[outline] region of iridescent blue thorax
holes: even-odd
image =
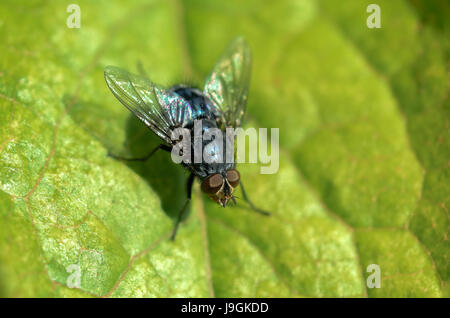
[[[183,123],[183,127],[190,128],[189,126],[192,125],[194,120],[207,119],[215,121],[216,115],[213,107],[211,102],[197,89],[188,87],[181,85],[177,85],[170,90],[173,91],[183,98],[187,101],[192,112],[192,115]]]
[[[183,122],[182,127],[187,128],[191,130],[191,141],[192,145],[191,150],[192,157],[191,164],[182,163],[182,165],[193,172],[201,179],[203,179],[213,174],[219,173],[224,176],[226,175],[226,171],[235,167],[234,162],[226,162],[226,134],[222,131],[223,138],[220,140],[202,140],[202,152],[203,154],[207,153],[212,160],[217,160],[217,162],[209,162],[194,163],[194,120],[200,120],[202,125],[202,136],[210,129],[219,129],[216,122],[216,114],[211,102],[197,89],[184,86],[174,86],[171,90],[173,91],[186,100],[193,114]],[[223,151],[220,155],[220,144],[223,145]]]

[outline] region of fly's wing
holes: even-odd
[[[190,105],[181,97],[177,94],[156,86],[156,85],[144,77],[132,74],[122,69],[111,66],[106,66],[104,73],[106,82],[108,86],[117,99],[147,126],[157,135],[169,144],[172,144],[171,136],[172,130],[176,127],[182,126],[183,122],[193,115]]]
[[[219,111],[220,115],[219,118],[221,126],[226,126],[239,127],[245,112],[246,103],[248,95],[251,69],[251,55],[249,46],[244,38],[239,37],[232,41],[219,60],[205,82],[204,89],[204,95],[209,98],[214,105]]]

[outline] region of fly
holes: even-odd
[[[237,128],[241,126],[245,110],[248,95],[251,69],[251,56],[249,47],[244,38],[239,37],[232,41],[222,55],[205,81],[203,92],[195,88],[183,85],[176,85],[169,89],[158,86],[143,76],[132,74],[122,69],[112,66],[107,66],[104,72],[106,83],[116,98],[163,141],[145,157],[139,158],[124,158],[112,155],[116,159],[132,161],[146,161],[159,149],[170,152],[181,140],[172,140],[172,133],[177,128],[189,129],[192,136],[194,136],[194,122],[200,121],[203,132],[213,128],[218,128],[224,132],[227,127]],[[243,198],[255,212],[265,215],[271,214],[254,206],[247,196],[238,171],[235,167],[234,160],[230,162],[225,161],[206,163],[208,162],[195,163],[195,161],[181,163],[190,173],[187,182],[187,197],[185,203],[178,214],[171,238],[174,239],[180,222],[191,199],[192,187],[195,177],[201,180],[201,190],[224,208],[231,199],[235,203],[234,189],[240,185]],[[215,149],[216,143],[226,144],[225,135],[223,140],[214,140],[208,144],[202,143],[202,152],[207,147]]]

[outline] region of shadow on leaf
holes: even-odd
[[[162,141],[159,138],[134,116],[130,114],[126,121],[125,127],[126,131],[126,138],[122,145],[116,144],[114,140],[114,131],[120,130],[120,124],[116,113],[113,114],[103,106],[84,100],[78,100],[70,109],[69,114],[78,125],[103,144],[107,150],[115,155],[127,158],[135,158],[144,157]],[[181,167],[172,162],[169,152],[158,150],[154,155],[145,162],[122,161],[122,163],[128,166],[145,180],[157,194],[161,201],[162,207],[165,213],[171,218],[175,218],[186,200],[186,191],[185,186],[188,174]],[[122,125],[123,127],[123,118],[121,118]],[[70,100],[70,98],[65,98],[65,100]],[[118,103],[116,107],[121,107]]]

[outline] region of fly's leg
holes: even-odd
[[[165,150],[163,151],[171,152],[172,148],[172,147],[162,144],[160,144],[150,152],[150,153],[143,157],[139,158],[126,158],[118,156],[115,155],[108,152],[108,156],[109,156],[115,159],[125,161],[140,161],[144,162],[148,160],[154,153],[160,149]]]
[[[187,198],[183,206],[178,215],[173,231],[171,237],[172,242],[175,238],[179,225],[180,222],[189,203],[191,199],[192,191],[192,187],[195,176],[192,172],[187,181]]]
[[[137,67],[139,74],[140,75],[144,77],[148,78],[147,73],[146,73],[142,63],[140,60],[137,63]]]
[[[246,193],[243,185],[241,181],[240,184],[240,185],[243,196],[243,199],[249,204],[250,208],[256,212],[261,214],[267,216],[271,215],[271,213],[258,208],[251,202]]]

